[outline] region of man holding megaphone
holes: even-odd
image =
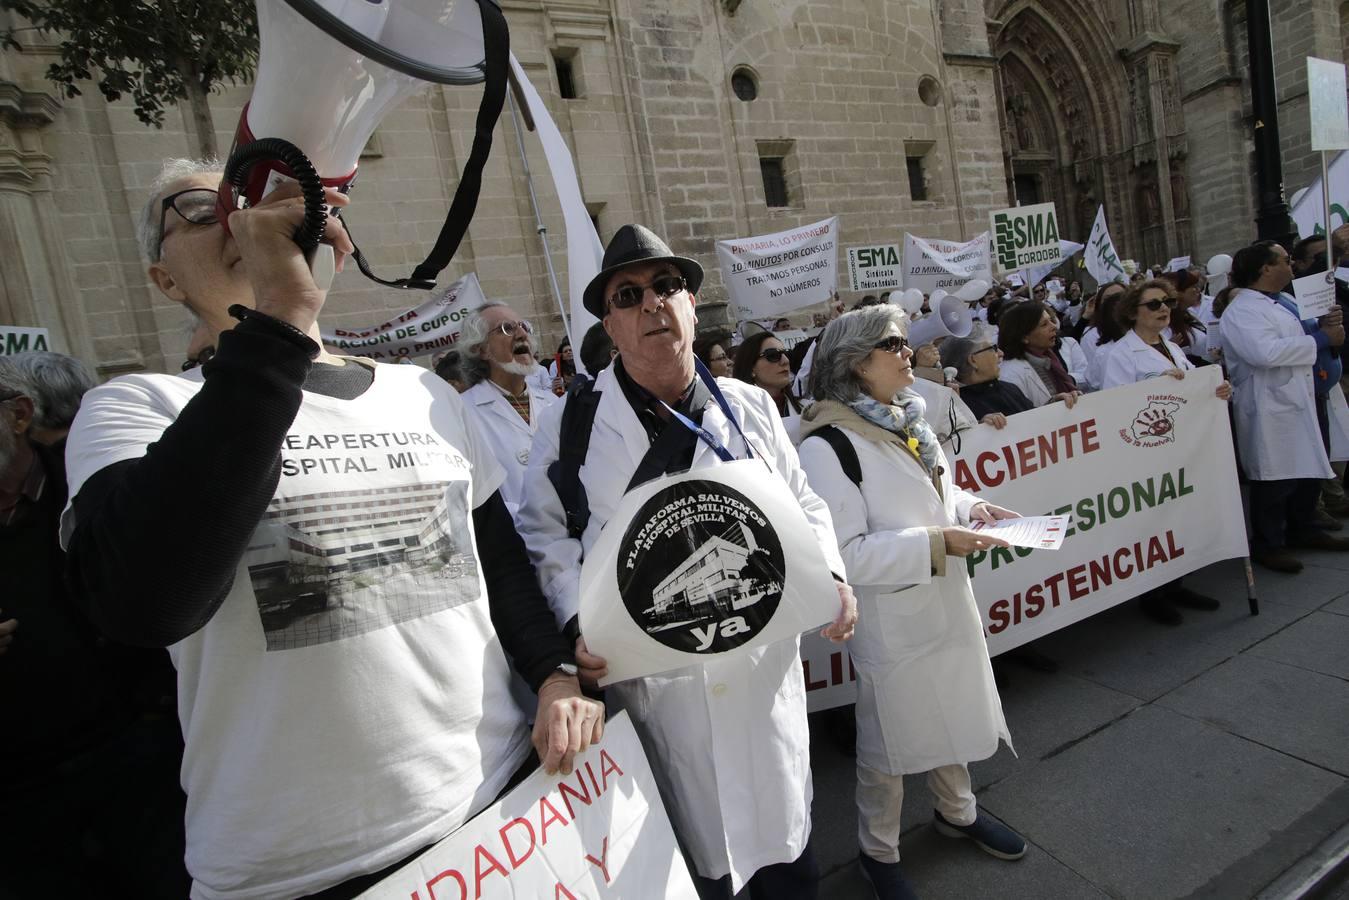
[[[187,795],[187,860],[195,898],[351,897],[455,828],[496,798],[535,747],[547,770],[569,772],[572,756],[602,736],[604,707],[581,696],[571,646],[559,633],[499,490],[505,476],[453,389],[425,369],[334,357],[321,350],[317,320],[326,299],[293,235],[306,212],[295,188],[280,187],[251,208],[232,213],[227,236],[204,198],[179,193],[212,184],[208,173],[156,195],[161,288],[200,309],[227,309],[240,323],[219,335],[216,355],[186,376],[136,375],[116,379],[88,393],[68,442],[71,504],[61,522],[73,591],[94,622],[114,640],[168,649],[178,671],[179,713],[186,745],[181,776]],[[514,699],[507,657],[539,697],[535,728]],[[339,219],[328,219],[323,235],[339,263],[352,248]],[[348,198],[328,189],[323,202],[341,208]]]

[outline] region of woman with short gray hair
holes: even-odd
[[[849,646],[857,673],[857,796],[861,869],[882,900],[914,896],[899,866],[898,848],[904,773],[925,772],[936,799],[935,826],[940,835],[970,839],[995,857],[1014,860],[1025,854],[1025,839],[977,809],[966,763],[993,755],[1000,739],[1010,742],[967,569],[957,558],[1005,544],[968,526],[1017,516],[955,486],[934,432],[924,420],[922,400],[910,390],[914,380],[903,312],[883,305],[850,312],[829,324],[819,338],[811,380],[816,403],[803,414],[800,460],[813,490],[828,503],[844,563],[858,599],[859,622]]]

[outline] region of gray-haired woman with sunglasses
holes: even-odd
[[[934,432],[924,418],[924,404],[913,391],[912,353],[904,341],[908,318],[899,308],[887,305],[853,311],[830,323],[819,338],[811,385],[816,402],[806,411],[799,455],[811,487],[829,506],[839,547],[858,600],[858,625],[849,646],[857,675],[857,799],[862,870],[882,900],[914,896],[900,868],[898,847],[905,774],[925,772],[934,797],[936,829],[945,836],[970,839],[999,859],[1019,859],[1027,846],[1020,836],[978,809],[966,764],[992,756],[1001,740],[1010,741],[964,556],[1006,543],[969,527],[976,519],[988,522],[1017,515],[956,486]],[[848,474],[831,440],[846,441],[857,461],[859,480]]]

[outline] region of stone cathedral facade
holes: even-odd
[[[966,239],[986,230],[989,211],[1016,202],[1056,202],[1063,236],[1084,241],[1101,203],[1121,254],[1147,262],[1230,251],[1255,235],[1244,0],[503,0],[515,53],[571,145],[587,206],[603,240],[628,221],[646,223],[709,270],[700,300],[704,325],[725,317],[713,243],[840,216],[842,245],[901,242],[906,231],[925,237]],[[172,110],[162,131],[140,125],[127,101],[107,103],[91,83],[80,98],[63,99],[42,74],[56,52],[51,40],[30,31],[0,57],[0,325],[48,327],[56,348],[79,356],[103,374],[176,370],[187,343],[184,312],[147,282],[133,227],[161,158],[195,155],[188,110]],[[434,241],[469,147],[478,89],[431,87],[386,118],[366,149],[349,216],[358,241],[381,273],[404,275]],[[545,262],[545,240],[565,291],[563,220],[535,137],[522,135],[545,232],[539,233],[510,109],[501,118],[475,222],[443,282],[475,270],[487,292],[535,319],[549,353],[563,331]],[[1320,171],[1309,145],[1305,56],[1343,60],[1349,37],[1349,1],[1270,0],[1286,184],[1291,193]],[[372,326],[422,299],[369,284],[352,268],[336,281],[323,319],[338,327]],[[223,149],[250,89],[241,85],[211,95],[211,115]]]

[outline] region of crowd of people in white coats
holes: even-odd
[[[969,333],[917,342],[923,315],[875,296],[831,304],[809,339],[784,343],[791,320],[738,329],[735,343],[696,333],[702,266],[638,224],[617,231],[583,300],[600,324],[542,366],[531,323],[507,304],[491,301],[468,317],[455,349],[429,370],[330,354],[317,324],[326,299],[290,236],[305,212],[296,192],[283,187],[221,227],[215,215],[216,164],[172,161],[148,196],[138,234],[152,281],[200,318],[188,372],[124,376],[99,386],[71,359],[43,353],[0,360],[0,546],[15,589],[0,599],[0,693],[15,715],[3,747],[6,863],[0,898],[45,895],[54,876],[132,886],[127,897],[353,898],[422,854],[536,769],[566,775],[619,709],[635,724],[700,897],[816,898],[821,875],[812,848],[809,730],[798,637],[597,689],[608,668],[581,622],[580,571],[608,529],[625,529],[623,497],[635,488],[753,458],[767,465],[755,488],[797,505],[833,581],[826,638],[846,644],[859,676],[854,714],[830,723],[855,738],[859,865],[880,898],[916,897],[898,851],[904,774],[928,773],[935,831],[1009,861],[1025,855],[1026,840],[978,807],[967,768],[1011,740],[963,556],[1005,544],[969,526],[1018,515],[953,485],[949,460],[963,431],[1118,385],[1220,364],[1250,498],[1252,559],[1272,570],[1297,571],[1296,549],[1349,550],[1339,519],[1348,513],[1335,433],[1344,417],[1341,311],[1300,322],[1287,283],[1325,263],[1324,242],[1256,243],[1233,254],[1228,287],[1209,298],[1203,270],[1187,269],[1086,290],[1069,276],[1017,289],[997,283],[971,302]],[[1176,582],[1142,598],[1149,616],[1176,625],[1182,607],[1214,609],[1217,602]],[[325,232],[341,260],[352,248],[338,219]]]

